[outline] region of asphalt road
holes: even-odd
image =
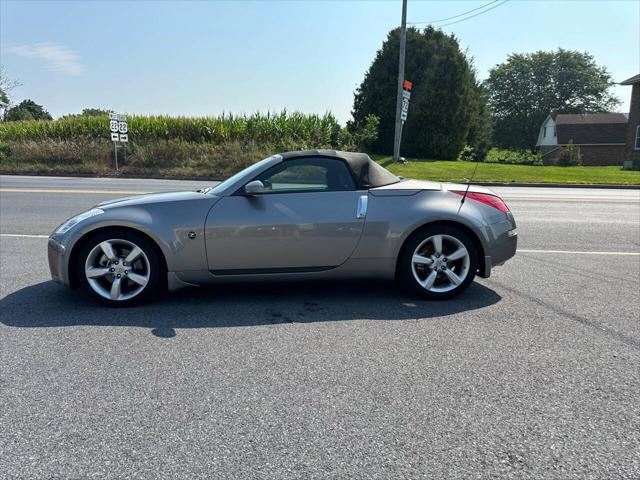
[[[0,177],[0,478],[451,478],[640,479],[640,190],[623,190],[499,188],[518,220],[520,253],[486,280],[478,280],[460,299],[436,304],[411,298],[390,284],[366,283],[247,285],[183,291],[135,309],[106,309],[49,281],[44,237],[68,216],[109,198],[140,192],[198,188],[202,183],[145,180]]]

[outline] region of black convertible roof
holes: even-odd
[[[372,160],[367,154],[361,153],[332,150],[305,150],[303,151],[293,151],[280,154],[284,161],[291,160],[296,158],[313,157],[323,157],[334,158],[345,162],[351,171],[358,188],[373,188],[399,182],[399,178],[388,171]]]

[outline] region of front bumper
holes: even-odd
[[[53,280],[68,287],[70,287],[67,257],[68,253],[66,247],[59,239],[53,235],[49,237],[48,244],[48,261],[52,280]]]

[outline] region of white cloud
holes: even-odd
[[[8,48],[7,52],[24,57],[34,57],[45,61],[49,69],[68,75],[80,75],[85,71],[84,67],[80,62],[78,54],[73,50],[61,45],[51,42],[37,43],[29,45],[19,45]]]

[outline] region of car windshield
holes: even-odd
[[[235,174],[214,187],[209,187],[201,191],[205,193],[217,194],[222,192],[231,185],[235,183],[239,179],[244,176],[256,171],[262,168],[266,164],[270,162],[275,158],[279,157],[279,155],[273,155],[257,162]]]

